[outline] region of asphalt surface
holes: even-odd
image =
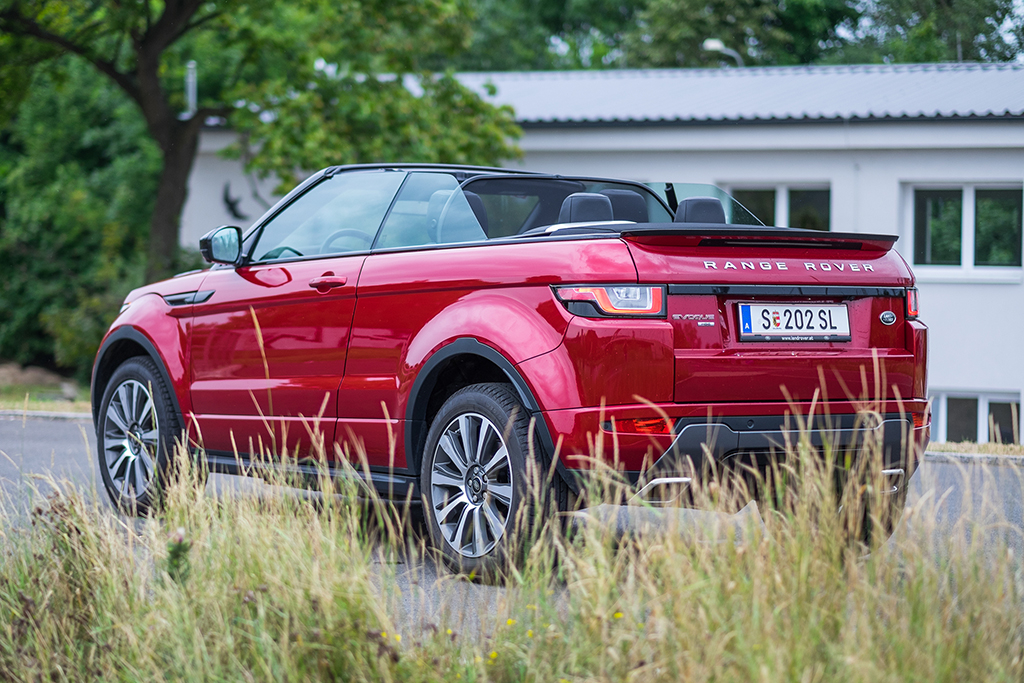
[[[949,548],[950,539],[974,551],[987,554],[1004,553],[1009,545],[1015,557],[1024,560],[1024,459],[929,454],[911,480],[907,514],[935,521],[924,525],[908,524],[906,516],[886,548],[895,549],[908,536],[924,533],[939,555]],[[110,506],[97,469],[95,439],[89,419],[44,419],[36,417],[0,416],[0,496],[4,505],[24,511],[37,497],[49,495],[54,481],[69,480],[103,505]],[[480,629],[487,615],[494,615],[503,597],[498,589],[458,580],[428,561],[405,565],[400,559],[395,567],[405,621],[427,624],[445,611],[455,624],[462,619],[465,633]],[[265,495],[276,490],[259,480],[213,474],[207,485],[207,495],[216,496],[228,489],[248,495]],[[700,527],[700,513],[683,512],[685,523]],[[741,517],[752,512],[746,508]],[[699,537],[700,528],[692,532]]]

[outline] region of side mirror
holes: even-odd
[[[200,252],[204,259],[210,263],[235,264],[239,260],[241,249],[241,228],[234,226],[222,226],[209,232],[200,239]]]

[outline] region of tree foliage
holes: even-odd
[[[733,59],[701,49],[705,39],[716,38],[742,55],[747,65],[789,65],[822,63],[974,61],[999,61],[1016,59],[1024,50],[1024,11],[1013,11],[1013,0],[878,0],[870,3],[846,0],[480,0],[470,49],[454,58],[458,68],[473,70],[636,67],[700,67],[733,66]]]
[[[451,74],[437,76],[426,74],[407,79],[365,77],[360,74],[339,75],[325,65],[309,82],[313,86],[298,92],[283,82],[278,91],[263,87],[249,94],[247,101],[254,105],[233,116],[234,125],[244,135],[234,154],[250,159],[249,165],[262,175],[272,172],[283,181],[279,192],[289,189],[304,176],[306,171],[338,163],[361,163],[395,159],[405,161],[473,164],[492,163],[516,154],[507,142],[519,134],[510,108],[495,109],[459,84]],[[459,121],[459,126],[451,126],[453,117]]]
[[[78,59],[64,57],[34,75],[12,123],[0,135],[0,273],[0,356],[24,363],[52,364],[54,360],[86,377],[102,333],[128,291],[142,283],[146,229],[159,174],[159,151],[146,135],[145,124],[134,105],[115,86]]]
[[[94,0],[0,0],[0,51],[8,55],[22,45],[32,46],[22,61],[0,63],[0,83],[24,86],[26,65],[44,62],[63,52],[75,53],[118,86],[138,108],[161,154],[162,166],[150,222],[147,273],[152,278],[166,275],[174,266],[180,216],[201,127],[211,116],[232,121],[237,113],[242,127],[251,123],[240,104],[266,111],[270,102],[284,115],[288,100],[309,89],[316,62],[335,64],[345,73],[371,81],[383,74],[400,77],[422,71],[421,56],[449,54],[466,46],[472,7],[468,0],[295,0],[177,0],[105,3]],[[475,116],[464,128],[460,109],[436,112],[435,107],[469,102],[477,96],[467,90],[450,97],[461,86],[451,81],[439,85],[439,98],[405,102],[405,118],[426,120],[401,128],[377,127],[379,138],[362,147],[364,152],[375,148],[384,153],[408,149],[433,150],[408,137],[434,129],[433,121],[444,117],[449,134],[510,133],[507,113],[493,111],[481,101],[471,107]],[[191,58],[199,63],[200,84],[198,110],[192,115],[180,115],[186,107],[182,83],[186,64]],[[264,141],[280,140],[267,149],[284,149],[295,133],[266,118],[267,127],[258,133]],[[460,145],[464,155],[513,152],[505,138],[482,145]],[[279,168],[278,158],[264,165],[259,147],[251,163],[260,168]],[[362,88],[359,96],[395,95],[387,89]],[[346,147],[342,141],[318,138],[323,150]],[[327,106],[317,111],[336,120],[343,114]],[[344,131],[346,126],[326,125],[319,132]],[[497,162],[497,156],[479,156],[476,162]],[[480,125],[489,116],[496,118],[496,125]],[[336,155],[331,161],[341,163],[353,160]],[[316,128],[315,122],[306,122],[306,133]],[[383,107],[368,101],[370,109]]]
[[[770,62],[777,52],[777,47],[786,40],[787,36],[781,27],[779,6],[762,0],[651,0],[639,16],[638,24],[627,36],[627,51],[632,66],[685,67],[716,66],[723,57],[718,53],[705,51],[701,46],[707,38],[719,38],[728,47],[742,54],[747,62]]]
[[[470,47],[463,52],[434,63],[450,66],[458,70],[480,71],[527,70],[562,68],[609,68],[623,65],[622,40],[635,19],[636,12],[644,6],[644,0],[477,0]]]
[[[879,0],[872,10],[873,30],[865,32],[864,37],[877,43],[879,53],[890,61],[905,62],[972,61],[1010,61],[1017,57],[1024,47],[1024,14],[1014,11],[1014,0]]]

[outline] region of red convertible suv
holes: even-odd
[[[338,459],[365,453],[367,482],[387,497],[421,500],[433,541],[451,563],[484,569],[503,559],[521,506],[528,458],[553,470],[553,496],[562,506],[601,452],[647,497],[666,484],[686,484],[709,463],[765,453],[797,439],[792,414],[828,413],[829,424],[811,424],[813,443],[851,449],[868,436],[881,440],[892,498],[901,504],[914,456],[927,443],[926,328],[918,319],[914,274],[892,246],[897,237],[766,227],[714,186],[635,182],[472,167],[404,164],[332,167],[315,173],[246,230],[226,225],[204,236],[200,251],[213,266],[132,291],[102,343],[93,370],[92,394],[101,476],[116,504],[144,512],[152,505],[179,438],[214,471],[245,472],[260,455],[287,456],[299,473],[317,471],[309,456],[326,452],[329,466],[346,473]],[[865,423],[861,408],[875,398],[875,419]]]

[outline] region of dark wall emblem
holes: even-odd
[[[887,325],[891,325],[895,323],[897,317],[895,313],[891,311],[883,311],[880,316],[880,320],[883,324]]]
[[[230,182],[225,182],[223,189],[222,198],[225,207],[230,215],[234,218],[240,220],[248,220],[249,216],[245,214],[240,210],[239,205],[243,197],[232,198],[230,191]]]

